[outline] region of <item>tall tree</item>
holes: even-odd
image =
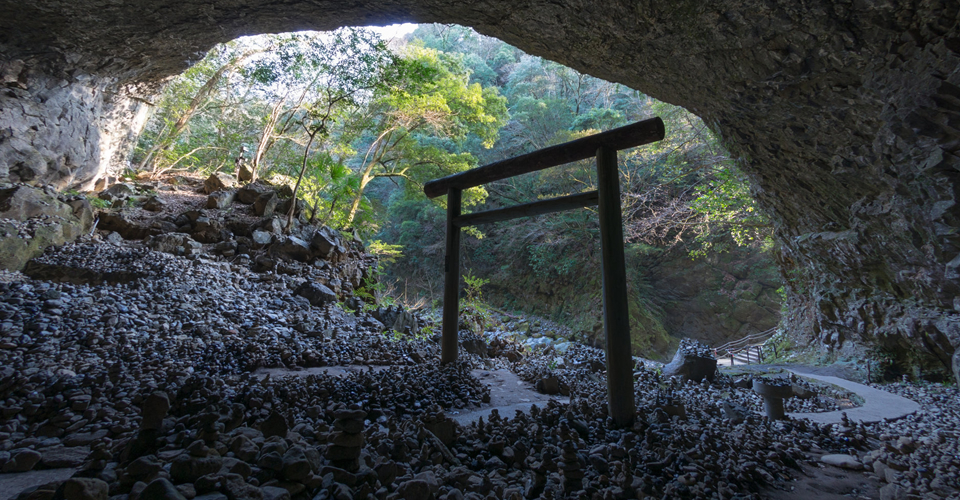
[[[366,187],[374,178],[403,178],[415,187],[428,180],[472,168],[476,163],[474,156],[457,148],[457,143],[471,135],[479,139],[484,147],[491,148],[507,118],[506,100],[493,88],[469,83],[469,73],[459,61],[435,50],[413,46],[404,53],[404,76],[397,85],[377,96],[359,121],[369,133],[366,151],[356,166],[360,182],[347,216],[348,224],[355,220]],[[479,189],[466,199],[478,201],[485,193]]]
[[[173,91],[166,94],[171,100],[182,100],[179,105],[167,104],[166,111],[171,112],[163,128],[154,140],[152,145],[146,152],[137,169],[155,171],[157,156],[171,149],[179,137],[187,128],[189,122],[200,109],[209,102],[227,75],[237,70],[248,59],[255,55],[270,50],[270,46],[245,49],[233,42],[215,47],[207,57],[185,73],[184,77],[173,83]],[[189,99],[184,100],[184,91],[203,81]]]

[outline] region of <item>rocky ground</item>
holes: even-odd
[[[119,213],[100,213],[99,233],[35,258],[22,273],[4,273],[0,278],[0,471],[7,473],[70,467],[78,469],[73,478],[6,495],[26,499],[200,500],[370,498],[777,498],[822,465],[824,454],[845,454],[847,470],[864,468],[886,483],[882,488],[841,492],[864,498],[956,498],[960,485],[957,434],[960,407],[956,387],[897,385],[885,387],[922,403],[922,413],[892,423],[818,425],[802,419],[767,421],[747,378],[716,376],[713,381],[696,382],[664,376],[660,364],[636,360],[637,422],[629,429],[614,429],[606,417],[604,352],[572,342],[523,344],[509,331],[461,335],[461,362],[439,367],[439,339],[429,318],[375,305],[366,292],[374,259],[350,236],[302,223],[287,236],[267,208],[281,204],[274,190],[262,188],[249,206],[237,201],[206,208],[209,198],[192,187],[157,192],[158,211],[137,206]],[[477,368],[508,368],[546,393],[570,396],[570,404],[554,403],[511,415],[495,413],[466,427],[455,423],[446,412],[483,407],[491,392],[470,372]],[[799,380],[791,381],[797,398],[787,399],[788,411],[827,411],[856,398]],[[363,366],[356,372],[288,377],[262,376],[263,368],[302,368]],[[121,207],[138,192],[119,195]]]

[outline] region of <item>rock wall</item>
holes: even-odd
[[[0,180],[11,182],[38,182],[51,184],[60,189],[89,187],[99,177],[114,173],[123,168],[140,128],[147,116],[143,102],[130,96],[133,85],[118,85],[116,78],[81,74],[55,76],[45,73],[37,60],[0,60],[0,176]]]
[[[0,4],[0,63],[7,69],[21,60],[42,76],[18,90],[21,72],[4,69],[0,154],[9,173],[35,169],[84,180],[103,167],[106,140],[113,125],[125,121],[107,111],[107,95],[126,85],[155,83],[177,73],[214,44],[244,34],[403,21],[459,23],[593,75],[626,84],[659,99],[686,107],[704,118],[742,160],[760,203],[775,221],[791,311],[786,323],[833,349],[849,341],[877,341],[889,349],[946,368],[960,339],[960,241],[956,229],[960,136],[960,36],[957,1],[895,0],[876,2],[765,0],[596,1],[590,0],[487,0],[469,3],[446,0],[384,0],[361,2],[282,0],[184,1],[162,0],[38,2],[3,0]]]

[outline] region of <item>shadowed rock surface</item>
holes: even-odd
[[[920,403],[917,413],[894,423],[866,424],[844,418],[819,424],[801,417],[851,408],[851,394],[785,374],[791,392],[805,396],[783,401],[792,418],[775,422],[760,418],[761,398],[748,389],[752,381],[720,374],[699,383],[662,375],[657,364],[634,357],[636,416],[633,426],[616,430],[607,416],[605,351],[573,342],[520,344],[520,327],[460,336],[460,362],[439,366],[440,341],[436,323],[415,311],[364,307],[355,294],[364,287],[375,261],[349,235],[300,223],[295,228],[314,254],[304,263],[278,239],[255,249],[241,233],[274,225],[274,219],[252,216],[253,207],[236,205],[224,210],[207,209],[197,182],[185,191],[155,186],[164,206],[158,213],[133,206],[113,210],[134,224],[171,228],[178,241],[157,237],[135,242],[105,228],[33,259],[38,273],[0,272],[0,498],[38,499],[89,491],[97,497],[234,499],[419,498],[778,498],[795,484],[817,481],[825,500],[841,497],[842,490],[806,477],[825,455],[844,454],[874,476],[855,471],[859,487],[874,494],[884,479],[887,493],[949,499],[960,487],[956,430],[960,408],[956,387],[898,385],[886,387]],[[225,241],[204,244],[191,238],[202,219],[233,228]],[[323,300],[302,296],[306,284],[316,284]],[[510,389],[522,383],[563,398]],[[392,331],[403,317],[408,328]]]
[[[3,0],[0,19],[0,176],[15,180],[41,179],[62,186],[90,183],[121,164],[130,147],[130,135],[152,93],[164,79],[180,72],[216,43],[247,34],[410,21],[459,23],[592,75],[628,85],[661,100],[687,107],[705,120],[741,160],[763,209],[772,216],[781,248],[779,263],[788,284],[788,326],[833,349],[852,341],[876,342],[904,360],[947,371],[960,336],[958,275],[960,243],[956,232],[960,96],[958,3],[938,0],[876,3],[796,2],[784,0],[688,0],[670,3],[619,1],[599,3],[580,0],[463,3],[437,0],[410,0],[361,3],[245,0],[227,2],[133,1],[22,2]]]

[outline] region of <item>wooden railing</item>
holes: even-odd
[[[717,359],[730,357],[732,367],[735,363],[735,359],[739,359],[747,364],[753,362],[762,363],[765,357],[764,348],[776,332],[776,327],[764,331],[755,333],[739,339],[735,340],[714,348],[714,355]],[[770,344],[775,357],[778,357],[775,344]]]
[[[459,267],[460,228],[475,225],[598,205],[600,224],[609,411],[617,426],[631,425],[635,413],[633,389],[633,366],[631,352],[617,154],[619,150],[656,142],[664,138],[664,124],[660,118],[654,118],[622,127],[431,181],[424,185],[424,193],[430,198],[447,194],[446,251],[444,267],[445,277],[442,322],[441,363],[450,363],[458,359]],[[598,188],[593,191],[478,213],[461,215],[462,190],[519,175],[593,157],[597,160]]]

